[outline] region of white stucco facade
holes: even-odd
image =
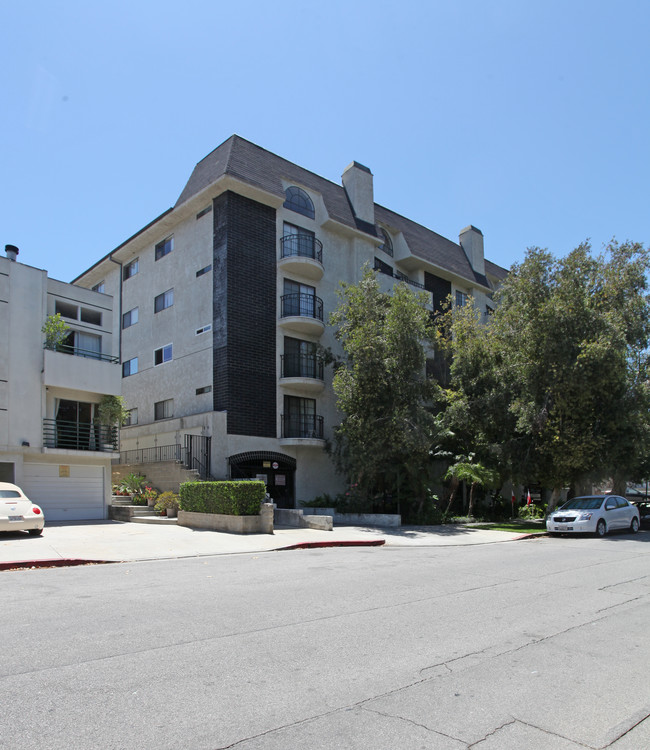
[[[343,186],[332,183],[234,136],[199,163],[176,205],[79,276],[74,283],[90,288],[100,283],[115,300],[113,328],[121,334],[120,354],[123,365],[122,392],[137,421],[121,430],[121,451],[126,452],[183,444],[187,434],[211,439],[211,474],[218,478],[230,476],[234,457],[250,454],[249,470],[278,482],[289,481],[281,457],[291,461],[292,505],[324,493],[333,495],[344,488],[344,479],[336,474],[324,448],[340,418],[332,388],[332,369],[325,367],[322,379],[312,371],[283,373],[283,360],[289,343],[317,344],[337,350],[338,345],[327,319],[338,303],[340,282],[357,283],[366,264],[378,268],[381,287],[388,291],[405,279],[415,291],[425,291],[434,307],[439,287],[454,298],[456,292],[473,297],[482,312],[490,308],[492,291],[506,272],[483,258],[483,234],[469,226],[456,244],[374,203],[372,173],[354,161],[344,172]],[[244,428],[235,426],[228,408],[217,408],[224,402],[218,357],[227,348],[227,368],[237,376],[237,361],[247,362],[258,346],[266,351],[269,335],[274,348],[271,358],[260,355],[260,387],[242,364],[241,375],[250,386],[240,401],[250,399],[263,412],[274,411],[273,429],[257,427],[253,416]],[[233,321],[246,306],[258,306],[258,298],[235,283],[249,273],[251,287],[258,285],[273,327],[248,347],[238,346]],[[288,288],[322,301],[323,314],[287,314],[284,303]],[[259,219],[260,239],[250,229],[250,220],[232,210],[226,225],[220,223],[221,200],[233,194]],[[259,241],[260,268],[272,257],[272,275],[253,266],[237,266],[239,254]],[[287,408],[305,410],[314,430],[287,428]],[[296,235],[310,248],[323,252],[283,252],[283,236]],[[313,206],[313,215],[286,206],[290,190],[295,190]],[[248,232],[247,239],[231,250],[232,236]],[[272,392],[264,388],[271,377]]]
[[[48,278],[47,272],[6,257],[0,257],[0,434],[0,479],[21,485],[30,498],[42,506],[47,520],[74,520],[106,517],[111,488],[111,459],[117,455],[114,451],[100,450],[96,442],[103,433],[91,424],[95,417],[95,410],[103,395],[120,395],[121,387],[117,337],[113,335],[113,300],[110,296]],[[44,349],[43,326],[48,316],[60,310],[68,327],[69,344],[58,351]],[[77,420],[63,420],[73,409]],[[83,342],[92,347],[91,351],[83,350]]]

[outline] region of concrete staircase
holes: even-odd
[[[109,518],[112,520],[137,523],[145,523],[163,525],[176,525],[177,518],[169,518],[161,515],[152,508],[147,506],[131,504],[131,499],[127,497],[123,497],[113,496],[109,510]]]

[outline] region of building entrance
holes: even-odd
[[[231,479],[260,479],[265,482],[269,495],[279,508],[295,508],[295,478],[296,460],[287,455],[269,451],[253,451],[234,455],[229,457]]]

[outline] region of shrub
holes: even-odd
[[[300,505],[303,507],[312,508],[329,508],[334,507],[334,501],[329,494],[325,493],[325,494],[316,497],[310,501],[300,501]]]
[[[140,494],[144,488],[145,482],[145,477],[134,473],[131,473],[122,479],[119,484],[121,489],[128,494]]]
[[[260,511],[260,506],[266,495],[266,485],[262,482],[257,480],[243,481],[196,482],[186,482],[180,485],[180,508],[185,511],[241,516],[246,515],[257,515]]]
[[[534,519],[541,519],[545,517],[545,505],[536,505],[533,503],[530,505],[525,505],[520,507],[518,511],[518,518],[529,520]]]
[[[154,509],[159,512],[163,512],[170,508],[179,509],[179,495],[170,491],[165,491],[159,495]]]

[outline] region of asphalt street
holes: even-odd
[[[0,674],[0,748],[15,750],[131,749],[252,750],[343,748],[526,750],[605,748],[633,750],[650,747],[650,647],[646,633],[650,615],[650,533],[611,535],[604,539],[536,538],[510,543],[466,546],[337,548],[270,552],[47,569],[0,572],[3,597],[0,620],[3,644]]]

